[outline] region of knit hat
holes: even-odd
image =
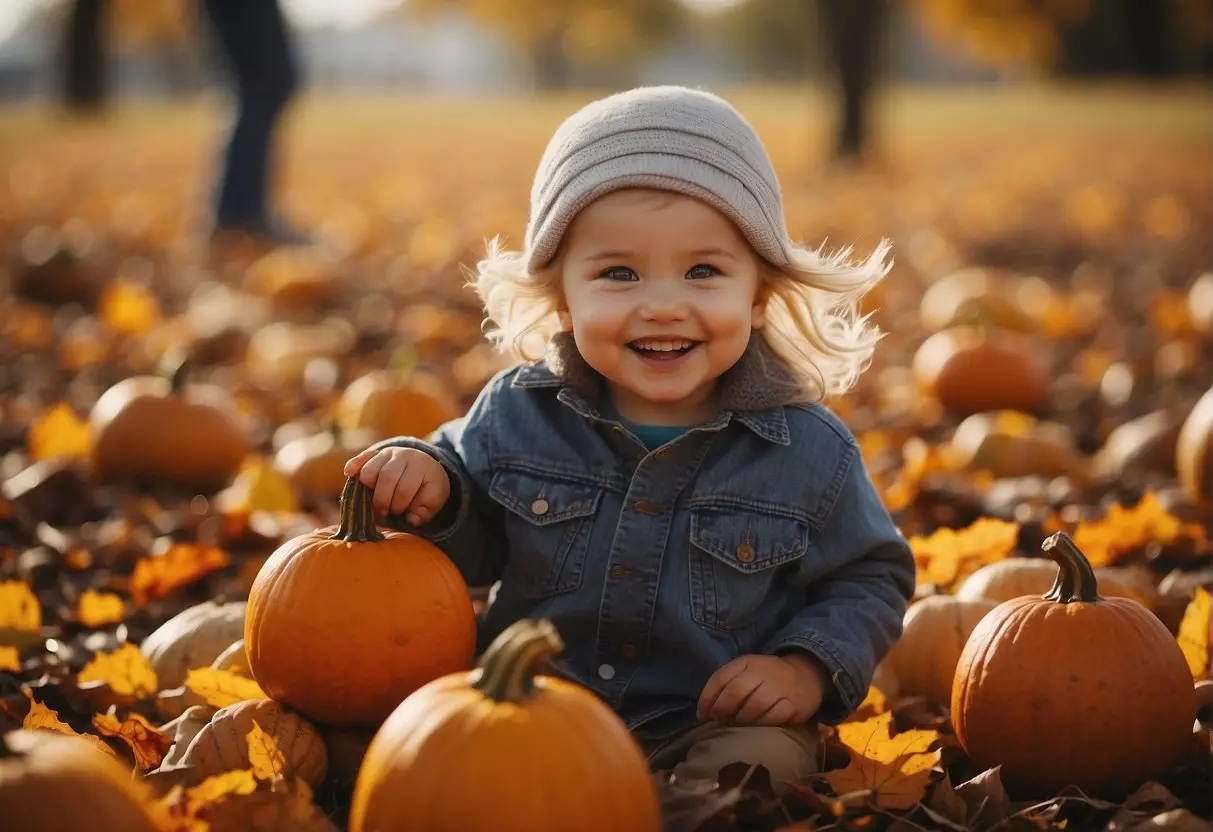
[[[776,265],[787,265],[789,245],[778,179],[765,149],[754,129],[732,105],[714,94],[679,86],[639,87],[594,101],[564,120],[544,151],[532,186],[530,216],[526,234],[527,266],[532,273],[551,263],[566,230],[577,213],[600,196],[625,187],[647,187],[673,191],[704,200],[731,219],[760,256]]]

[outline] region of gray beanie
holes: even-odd
[[[640,87],[592,102],[566,119],[555,132],[542,157],[532,186],[530,216],[526,234],[527,266],[532,273],[551,263],[568,226],[580,210],[602,195],[626,187],[647,187],[668,190],[703,199],[733,221],[759,255],[775,265],[787,265],[789,243],[778,180],[766,151],[754,129],[732,105],[712,93],[676,86]]]

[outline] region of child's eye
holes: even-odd
[[[611,267],[602,271],[599,275],[600,278],[604,278],[613,281],[628,282],[638,280],[636,273],[632,269],[625,267]]]
[[[687,277],[694,279],[700,279],[715,276],[721,273],[719,269],[709,264],[697,264],[687,271]]]

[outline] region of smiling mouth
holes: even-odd
[[[657,345],[644,345],[645,341],[634,341],[626,345],[630,350],[645,358],[660,360],[671,360],[686,355],[699,346],[703,342],[686,339],[679,345],[668,342]]]

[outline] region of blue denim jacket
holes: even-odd
[[[652,452],[617,422],[601,416],[601,382],[566,335],[554,339],[544,360],[504,370],[488,383],[466,415],[441,427],[427,441],[401,436],[379,444],[424,449],[442,463],[451,481],[451,498],[435,518],[418,528],[395,516],[384,523],[430,539],[450,556],[473,587],[501,582],[480,626],[479,649],[520,617],[548,617],[567,643],[555,669],[599,694],[644,739],[658,739],[693,726],[698,697],[713,671],[742,654],[807,651],[820,659],[833,676],[819,720],[835,724],[854,710],[863,699],[876,665],[899,636],[916,574],[911,551],[877,495],[849,429],[823,405],[790,403],[787,387],[768,382],[772,354],[759,338],[720,380],[720,414]]]

